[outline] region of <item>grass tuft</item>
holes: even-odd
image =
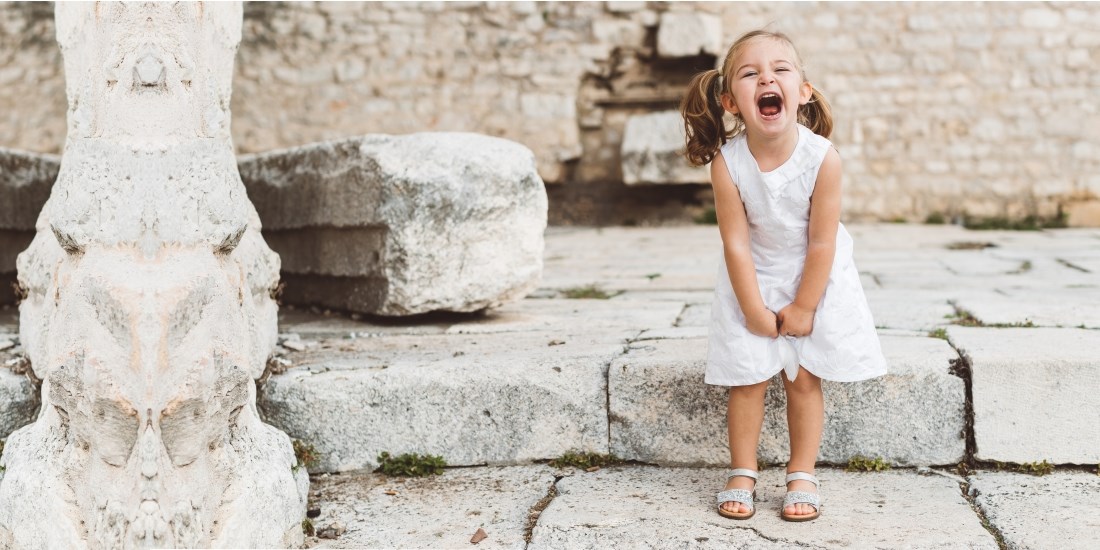
[[[928,337],[936,338],[944,340],[948,340],[946,329],[941,327],[933,330],[928,333]]]
[[[946,223],[946,218],[942,213],[938,212],[934,212],[929,214],[926,218],[924,222],[926,224],[937,225],[941,225]]]
[[[892,467],[880,457],[869,458],[859,455],[855,455],[849,459],[846,470],[850,472],[861,472],[882,471],[888,470]]]
[[[592,284],[580,287],[575,287],[563,290],[562,293],[567,299],[608,299],[619,293],[611,294],[604,290],[595,284]]]
[[[304,534],[311,537],[315,535],[315,528],[310,518],[304,518],[301,523],[302,529]]]
[[[446,464],[445,460],[441,456],[411,453],[405,453],[395,457],[386,452],[382,452],[377,459],[380,464],[376,471],[388,476],[413,477],[424,477],[432,475],[441,475]]]
[[[1021,219],[1010,219],[1003,217],[978,218],[964,215],[963,220],[963,227],[974,230],[1006,230],[1029,231],[1052,228],[1067,228],[1067,215],[1060,211],[1055,217],[1044,217],[1029,215]]]
[[[706,208],[702,213],[692,219],[696,224],[715,225],[718,223],[715,207]]]

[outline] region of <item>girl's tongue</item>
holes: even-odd
[[[776,95],[765,95],[758,100],[758,107],[761,114],[765,117],[773,117],[779,114],[782,109],[782,103],[780,98]]]

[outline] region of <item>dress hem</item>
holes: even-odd
[[[814,372],[814,368],[799,364],[801,367],[816,376],[826,381],[843,383],[864,381],[886,375],[889,372],[885,369],[868,374],[853,376],[825,377]],[[758,384],[762,382],[770,380],[778,374],[784,373],[784,369],[781,367],[765,378],[751,382],[740,383],[714,382],[710,381],[709,377],[705,376],[704,383],[708,385],[731,387],[736,386],[744,386]]]

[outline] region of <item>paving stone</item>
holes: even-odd
[[[292,436],[314,445],[322,456],[314,471],[345,471],[375,467],[381,451],[397,454],[408,452],[440,454],[452,465],[520,462],[557,457],[570,449],[607,453],[606,367],[623,349],[619,333],[591,331],[586,335],[575,334],[563,339],[558,332],[496,333],[492,334],[391,336],[322,342],[322,346],[289,356],[295,367],[266,381],[260,390],[258,405],[267,420]]]
[[[955,309],[948,302],[953,295],[941,290],[893,289],[864,289],[876,327],[929,331],[950,323],[949,316],[955,313]]]
[[[547,233],[546,259],[541,287],[562,290],[595,284],[609,291],[713,291],[722,241],[715,225],[660,228],[613,228],[560,230]]]
[[[477,544],[475,548],[525,548],[524,539],[529,510],[547,494],[554,481],[554,470],[544,465],[447,469],[442,475],[423,478],[392,478],[377,474],[361,473],[312,476],[311,505],[320,507],[320,517],[311,520],[317,530],[338,521],[348,529],[335,540],[309,539],[306,546],[321,548],[446,548],[471,547],[470,538],[480,527],[489,536]]]
[[[610,300],[590,299],[557,299],[553,300],[526,300],[506,305],[479,317],[451,325],[446,332],[450,334],[473,334],[538,330],[554,332],[561,336],[607,330],[622,334],[624,338],[631,338],[638,335],[642,330],[671,328],[683,309],[683,305],[679,302],[663,301],[650,302],[640,301],[615,302]]]
[[[1089,513],[1100,499],[1100,477],[1091,472],[1060,471],[1040,477],[1021,473],[999,472],[980,472],[968,477],[971,493],[990,524],[1001,534],[1008,549],[1093,550],[1100,539],[1100,516]]]
[[[985,530],[961,492],[957,482],[938,476],[923,476],[910,471],[851,473],[833,469],[818,469],[822,498],[821,518],[813,522],[789,523],[778,518],[783,492],[783,471],[775,467],[764,471],[758,484],[757,513],[749,522],[726,519],[716,513],[715,495],[724,485],[724,470],[710,469],[631,467],[613,468],[562,478],[557,484],[558,495],[542,513],[533,532],[531,550],[555,548],[793,548],[998,548],[994,538]]]
[[[958,306],[969,311],[986,325],[1032,324],[1036,326],[1055,327],[1073,327],[1100,328],[1100,288],[1063,288],[1037,287],[1029,289],[1007,289],[996,292],[968,293],[961,295],[956,302]]]
[[[819,460],[829,463],[845,463],[854,455],[883,458],[887,462],[903,465],[952,464],[964,457],[964,380],[949,374],[950,360],[958,356],[944,340],[895,336],[880,336],[889,367],[889,375],[857,383],[824,382],[825,422]],[[706,339],[699,339],[641,341],[633,344],[629,353],[613,361],[609,371],[609,401],[611,424],[611,453],[629,459],[666,465],[726,464],[729,460],[726,420],[726,388],[704,385]],[[785,463],[789,456],[785,395],[778,375],[770,384],[766,399],[759,457],[767,463]]]
[[[1022,463],[1046,460],[1056,464],[1097,464],[1100,460],[1100,423],[1082,420],[1100,417],[1100,356],[1095,352],[1100,346],[1100,331],[1076,329],[1034,328],[977,328],[952,326],[948,330],[948,336],[953,346],[970,359],[976,457],[980,459]]]

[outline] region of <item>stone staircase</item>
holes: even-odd
[[[548,234],[544,280],[537,294],[484,315],[430,319],[414,324],[349,319],[301,311],[283,311],[281,330],[301,351],[286,351],[291,368],[264,381],[258,403],[268,421],[316,447],[322,458],[313,471],[328,472],[375,468],[379,452],[438,454],[451,465],[518,464],[554,458],[570,450],[610,453],[627,460],[668,466],[721,465],[727,462],[724,389],[703,385],[706,326],[719,242],[713,226],[654,229],[551,229]],[[1100,424],[1079,421],[1085,411],[1100,412],[1100,401],[1088,391],[1100,383],[1100,334],[1096,303],[1100,254],[1089,250],[1100,231],[1082,230],[1024,233],[967,231],[953,226],[854,226],[858,263],[891,369],[887,376],[859,383],[825,383],[826,421],[819,460],[825,464],[846,464],[854,456],[875,457],[895,466],[953,465],[968,458],[1015,463],[1095,464],[1100,461]],[[777,379],[769,389],[760,458],[771,465],[784,462],[788,452],[783,392]],[[976,318],[969,323],[1044,325],[1039,327],[955,326],[960,311]],[[976,248],[972,241],[992,242],[997,246]]]

